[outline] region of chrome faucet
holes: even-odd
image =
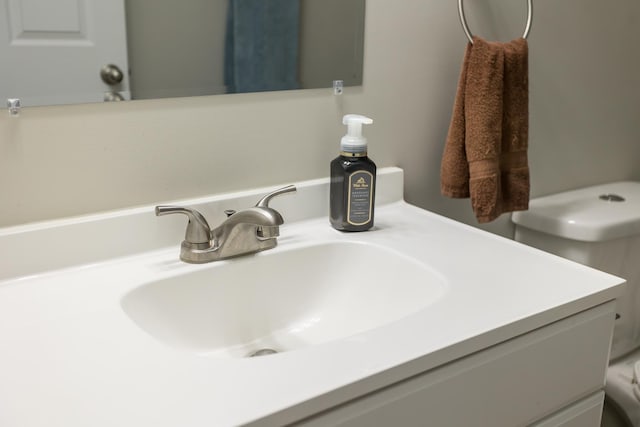
[[[224,211],[229,216],[222,224],[214,229],[210,228],[208,222],[202,214],[193,208],[177,206],[156,206],[155,210],[156,216],[178,213],[186,215],[189,220],[181,247],[180,259],[189,263],[205,263],[274,248],[277,244],[277,238],[279,234],[279,226],[285,223],[280,213],[267,205],[274,196],[296,191],[296,186],[290,185],[267,194],[253,207],[239,211]]]

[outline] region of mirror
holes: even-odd
[[[178,2],[170,0],[5,0],[7,13],[0,20],[0,55],[9,66],[0,71],[0,97],[5,98],[20,98],[24,106],[86,103],[110,100],[147,99],[248,92],[331,87],[334,80],[343,80],[345,86],[362,85],[365,0],[189,0]]]

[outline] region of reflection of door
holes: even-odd
[[[117,92],[125,99],[130,100],[125,27],[124,0],[0,0],[0,101],[9,98],[20,98],[23,106],[97,102],[103,102],[106,93]],[[100,70],[106,64],[115,64],[124,72],[123,81],[111,87],[101,80]]]

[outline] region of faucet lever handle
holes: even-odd
[[[159,216],[178,213],[187,215],[189,222],[185,234],[185,241],[191,244],[209,244],[211,237],[211,231],[208,222],[201,213],[194,209],[186,207],[176,206],[164,206],[156,206],[155,211],[156,216]]]
[[[289,185],[271,192],[262,197],[254,207],[262,207],[266,208],[272,198],[286,193],[292,192],[296,192],[296,188],[295,185]]]

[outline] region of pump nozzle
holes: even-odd
[[[374,123],[372,119],[365,116],[354,114],[348,114],[343,117],[343,123],[349,127],[346,135],[341,138],[341,151],[349,153],[367,153],[367,142],[366,138],[362,136],[362,125]]]

